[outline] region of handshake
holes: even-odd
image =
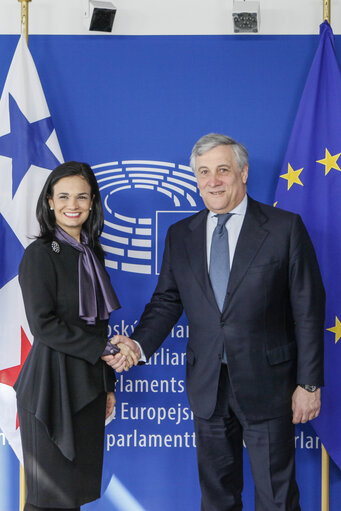
[[[111,367],[117,372],[120,373],[124,371],[128,371],[133,365],[136,366],[141,358],[141,351],[137,343],[128,337],[121,335],[116,335],[110,339],[111,344],[116,345],[120,350],[118,353],[114,354],[103,355],[101,358]]]

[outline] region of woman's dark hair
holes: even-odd
[[[104,253],[99,241],[99,237],[103,229],[104,221],[104,217],[102,204],[98,185],[94,174],[91,168],[88,164],[74,161],[70,161],[59,165],[52,171],[47,179],[37,202],[36,214],[40,227],[40,233],[39,237],[48,241],[52,241],[56,222],[54,211],[50,210],[48,199],[53,197],[53,190],[56,183],[63,178],[73,176],[80,176],[86,179],[91,189],[91,196],[93,200],[92,207],[88,218],[83,226],[89,240],[89,245],[103,261]]]

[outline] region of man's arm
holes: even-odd
[[[178,235],[173,231],[173,226],[171,226],[167,234],[162,264],[160,274],[157,285],[150,302],[146,306],[138,324],[135,329],[133,335],[134,340],[140,344],[147,359],[159,348],[179,319],[183,311],[183,307],[176,279],[173,270],[174,264],[172,252],[172,245],[171,238]]]
[[[133,335],[134,339],[119,335],[114,336],[112,342],[125,344],[134,353],[137,358],[134,362],[134,366],[139,362],[145,362],[161,345],[182,314],[183,308],[175,277],[172,270],[171,251],[171,227],[167,234],[161,270],[157,285],[149,304],[147,304]],[[120,353],[105,361],[118,372],[125,370],[125,364],[124,355]]]
[[[312,243],[301,219],[297,216],[294,223],[291,236],[289,286],[292,312],[295,324],[295,332],[297,347],[297,383],[300,384],[320,387],[323,383],[323,350],[325,303],[325,293],[314,249]],[[319,415],[321,404],[321,392],[319,388],[314,392],[310,392],[298,385],[293,394],[292,399],[293,421],[296,424],[300,422],[304,423],[315,418]]]

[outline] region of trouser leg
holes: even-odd
[[[241,494],[243,485],[243,460],[242,429],[232,410],[227,406],[226,385],[226,367],[220,377],[217,405],[213,416],[207,420],[195,417],[194,422],[196,437],[199,479],[202,495],[201,511],[238,511],[242,510]]]
[[[253,477],[255,484],[255,511],[300,511],[299,500],[299,493],[295,477],[295,452],[294,427],[291,416],[285,416],[259,423],[251,424],[244,428],[244,439],[248,452]]]
[[[255,484],[255,511],[300,511],[299,498],[299,493],[295,477],[295,430],[292,421],[292,414],[272,419],[254,422],[246,419],[236,400],[232,387],[228,384],[228,403],[233,410],[241,425],[243,432],[243,437],[248,453],[253,477]]]

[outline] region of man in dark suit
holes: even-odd
[[[188,318],[190,334],[187,350],[187,393],[193,413],[197,444],[197,456],[203,511],[238,511],[242,509],[242,442],[244,438],[249,455],[255,486],[256,511],[300,511],[299,494],[295,478],[294,424],[314,419],[320,411],[320,387],[323,383],[323,332],[325,296],[317,261],[311,241],[299,216],[255,201],[246,194],[248,171],[248,155],[245,147],[225,135],[210,134],[201,138],[193,148],[191,162],[206,209],[171,226],[167,235],[160,277],[151,301],[146,307],[133,336],[147,359],[158,349],[184,310]],[[109,362],[119,371],[123,370],[124,358],[118,355]],[[126,342],[141,355],[139,348],[128,338],[118,335],[116,341]]]

